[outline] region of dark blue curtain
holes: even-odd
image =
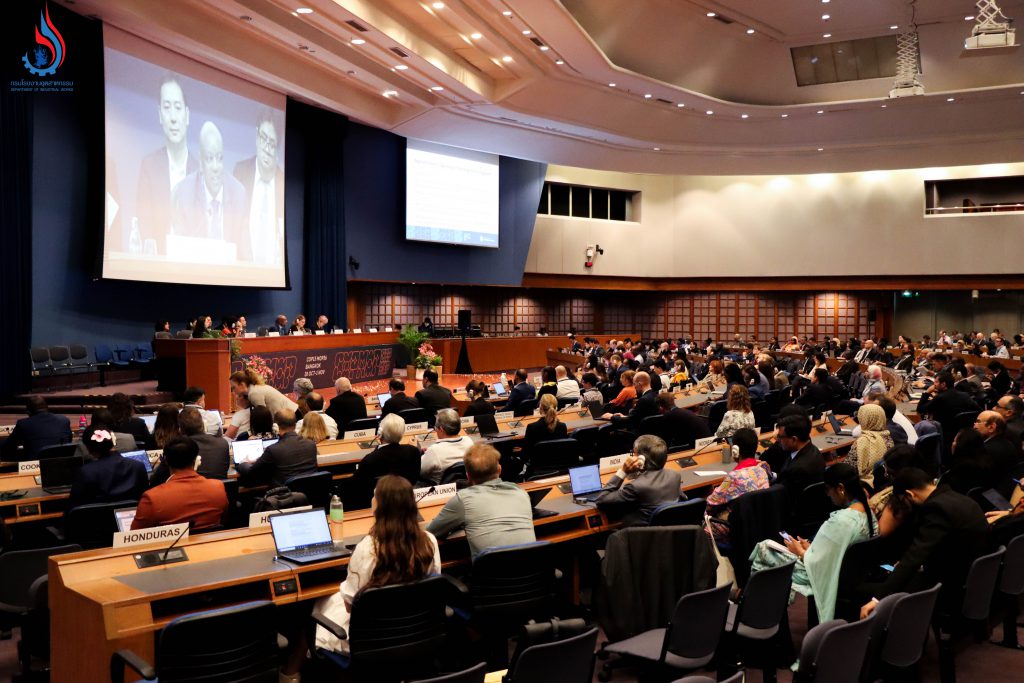
[[[294,134],[301,135],[305,158],[304,169],[305,200],[304,207],[304,311],[311,324],[320,313],[326,314],[335,326],[347,327],[347,257],[345,237],[344,147],[348,121],[344,116],[289,100],[287,114],[290,145]]]

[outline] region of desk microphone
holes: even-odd
[[[513,428],[520,427],[522,424],[524,418],[520,417],[519,419],[509,423],[509,426]]]
[[[711,446],[716,445],[724,441],[724,438],[715,438],[714,440],[706,444],[689,456],[689,457],[693,458],[707,449]]]
[[[161,558],[161,564],[166,563],[168,555],[173,548],[178,544],[187,533],[187,529],[182,531],[182,532],[174,541],[164,552]]]
[[[436,492],[436,486],[432,485],[423,493],[415,499],[415,503],[417,504],[426,497]]]

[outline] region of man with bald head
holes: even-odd
[[[635,374],[633,378],[633,384],[636,390],[637,400],[634,406],[626,416],[620,413],[613,414],[607,413],[602,416],[618,425],[625,425],[627,429],[634,431],[638,429],[642,420],[646,417],[660,414],[657,403],[658,392],[651,388],[651,381],[650,376],[647,372],[641,371]]]
[[[992,463],[994,475],[995,487],[1003,496],[1009,498],[1014,486],[1011,477],[1019,461],[1020,451],[1005,436],[1006,422],[999,412],[992,410],[986,410],[979,414],[974,424],[974,428],[984,439],[985,451]]]
[[[158,118],[163,134],[164,144],[143,158],[139,171],[135,210],[136,228],[144,253],[166,254],[165,237],[171,232],[172,194],[175,187],[190,174],[199,171],[199,158],[189,152],[187,145],[187,131],[189,123],[189,107],[178,76],[168,73],[161,80],[159,91]]]
[[[556,381],[557,389],[556,398],[561,399],[566,399],[577,400],[581,397],[580,387],[576,380],[568,376],[567,370],[562,364],[555,367],[556,375]]]
[[[249,232],[245,223],[247,212],[245,190],[235,177],[224,173],[224,148],[223,137],[215,124],[207,120],[200,129],[200,169],[188,176],[175,188],[172,224],[174,235],[203,238],[235,244],[237,260],[252,261]]]

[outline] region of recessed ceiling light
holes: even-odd
[[[395,70],[399,70],[400,71],[408,69],[408,66],[403,64],[399,64],[394,67]]]
[[[781,118],[788,118],[789,116],[789,114],[783,113],[782,115],[781,113]]]
[[[292,13],[291,11],[292,16],[299,17],[299,14],[297,12],[293,11]],[[251,18],[250,19],[251,21]]]
[[[429,89],[432,91],[439,92],[444,90],[443,86],[436,85],[438,86],[433,86]]]
[[[706,110],[706,115],[713,115],[714,112],[711,110]]]
[[[830,16],[829,14],[823,14],[822,13],[821,18],[823,21],[829,21],[831,17]]]
[[[435,10],[439,10],[444,9],[445,5],[443,2],[434,2],[433,1],[432,6]]]
[[[474,40],[478,40],[482,38],[482,34],[478,32],[475,32],[470,35],[470,38]]]
[[[741,114],[741,119],[748,119],[749,117],[749,115],[745,113],[743,114]]]
[[[652,94],[648,93],[647,92],[644,96],[645,99],[650,99],[652,98]]]
[[[522,34],[527,36],[531,34],[533,32],[529,29],[524,29],[526,30],[522,30]]]
[[[755,33],[755,29],[751,28],[748,28],[745,32],[749,35],[751,35]]]
[[[675,105],[679,108],[684,108],[686,104],[682,103],[678,103]],[[1022,94],[1024,94],[1023,92]]]
[[[506,63],[509,63],[513,61],[511,56],[502,56],[502,61]]]
[[[896,30],[898,29],[898,25],[890,25],[889,29],[890,28],[892,30]]]
[[[298,14],[309,14],[313,13],[314,10],[310,8],[306,7],[300,7],[295,10]]]
[[[398,95],[398,92],[394,90],[386,90],[382,92],[383,96],[387,98],[394,97]]]
[[[820,152],[824,151],[824,148],[819,147],[818,149],[817,147],[817,151]]]
[[[508,17],[510,17],[514,14],[510,11],[507,10],[502,12],[502,15]]]
[[[964,17],[965,22],[966,21],[971,21],[975,19],[976,18],[972,15],[968,15]]]
[[[949,97],[945,100],[948,102],[954,102],[955,100],[955,98],[953,97]]]
[[[824,110],[817,110],[817,112],[816,113],[820,115],[825,113]]]
[[[831,1],[829,0],[822,0],[822,1],[823,4],[827,4]]]
[[[654,147],[653,150],[656,151],[661,151],[661,148],[659,147]]]
[[[612,82],[610,83],[608,83],[608,87],[612,87],[612,88],[616,87],[616,83]]]
[[[361,45],[365,44],[366,40],[359,38],[354,38],[349,42],[354,45]]]
[[[716,17],[718,15],[714,12],[707,12],[706,15],[707,17],[712,18]]]
[[[831,38],[833,34],[829,33],[825,33],[824,35],[823,33],[823,38]]]
[[[554,61],[556,65],[564,65],[564,60],[560,59],[558,59]]]
[[[547,51],[550,49],[549,46],[545,45],[543,45],[539,47],[540,51]]]
[[[881,108],[887,108],[887,104],[883,104],[882,103]]]

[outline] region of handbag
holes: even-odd
[[[716,572],[716,587],[720,587],[724,585],[731,584],[738,587],[734,568],[729,558],[723,557],[718,548],[710,527],[710,519],[709,515],[705,514],[703,527],[705,532],[708,536],[715,556],[718,561]]]
[[[304,506],[309,504],[307,496],[300,492],[291,491],[287,486],[280,486],[268,490],[264,496],[256,501],[253,508],[253,512],[266,512]]]

